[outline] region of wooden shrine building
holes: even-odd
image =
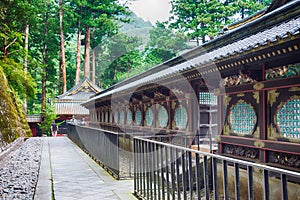
[[[300,0],[295,0],[289,1],[274,1],[270,7],[259,14],[228,27],[224,34],[205,44],[157,66],[143,73],[119,83],[110,88],[99,93],[87,101],[83,105],[90,110],[90,125],[117,132],[121,132],[154,135],[162,134],[167,135],[196,135],[217,142],[217,150],[219,154],[300,171],[300,27]],[[191,144],[200,143],[193,140]]]
[[[81,104],[87,100],[92,96],[101,91],[101,88],[100,88],[89,80],[88,78],[85,78],[82,80],[70,90],[63,94],[58,96],[52,100],[52,105],[53,103],[55,110],[55,112],[58,116],[58,120],[57,118],[56,122],[61,122],[63,121],[72,119],[73,115],[77,120],[82,120],[84,117],[87,122],[89,118],[89,110],[83,107]],[[59,133],[66,133],[65,124],[65,123],[61,125],[61,127]]]

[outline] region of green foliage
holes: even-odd
[[[129,74],[131,70],[138,66],[142,64],[141,62],[142,58],[141,54],[138,50],[138,48],[141,44],[140,39],[136,37],[132,36],[128,36],[122,33],[114,36],[108,39],[105,46],[101,47],[103,48],[100,54],[101,65],[104,69],[102,72],[102,77],[106,77],[102,81],[103,87],[108,87],[111,85],[116,83],[121,80],[129,76],[125,74]]]
[[[254,0],[240,0],[236,1],[228,0],[223,1],[219,0],[208,0],[210,1],[202,0],[171,0],[172,7],[171,12],[172,15],[170,19],[171,20],[170,27],[174,29],[180,30],[186,33],[192,39],[196,40],[198,44],[201,39],[203,44],[208,38],[212,38],[219,34],[221,28],[225,25],[231,23],[230,18],[233,19],[235,15],[239,15],[243,18],[252,14],[264,8],[271,0],[260,1]]]
[[[263,9],[267,6],[270,5],[271,1],[271,0],[240,0],[234,3],[236,10],[236,12],[240,14],[242,19],[243,19],[248,16],[252,15],[258,11]]]
[[[46,104],[46,107],[45,112],[42,113],[42,121],[39,125],[39,126],[41,129],[43,135],[46,134],[47,136],[51,136],[50,128],[52,123],[57,117],[56,113],[55,115],[54,107],[50,107],[52,106],[48,104]]]
[[[20,96],[21,97],[27,96],[33,98],[35,97],[36,89],[36,85],[33,79],[30,74],[24,71],[23,66],[22,64],[18,63],[17,64],[14,60],[7,58],[5,58],[0,60],[0,65],[2,68],[7,78],[9,84]]]
[[[176,56],[178,52],[188,48],[188,47],[187,43],[188,39],[185,35],[179,32],[174,32],[170,29],[168,29],[164,23],[157,22],[156,26],[151,30],[150,31],[150,40],[147,45],[145,51],[146,56],[145,59],[146,63],[157,64],[161,63],[170,59]]]

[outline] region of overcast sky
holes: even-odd
[[[157,21],[164,21],[168,20],[170,8],[170,5],[169,0],[135,0],[137,1],[130,2],[129,8],[138,16],[142,18],[146,21],[150,21],[153,25]]]

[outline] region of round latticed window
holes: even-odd
[[[119,119],[120,123],[120,124],[124,124],[125,120],[125,115],[123,109],[120,113]]]
[[[117,123],[118,123],[118,112],[116,110],[114,113],[114,122]]]
[[[138,109],[135,113],[135,124],[137,125],[141,125],[142,117],[141,111]]]
[[[153,125],[153,121],[154,117],[153,112],[151,108],[148,108],[146,111],[145,115],[146,123],[147,126],[152,126]]]
[[[236,134],[246,135],[251,134],[253,133],[257,119],[256,114],[254,110],[252,105],[242,100],[241,100],[236,104],[234,105],[230,111],[229,117],[229,121],[231,128],[232,131]]]
[[[169,118],[168,113],[165,107],[161,106],[159,106],[158,115],[159,127],[163,128],[167,126],[168,124]]]
[[[132,113],[129,109],[127,112],[127,116],[126,119],[127,117],[126,121],[127,119],[127,123],[128,125],[132,124]]]
[[[275,117],[278,128],[283,137],[294,139],[300,139],[300,96],[293,96],[293,97],[288,100],[289,101],[283,102],[281,103],[278,108],[279,108]]]
[[[174,115],[176,125],[179,129],[183,129],[187,127],[187,113],[186,109],[182,106],[179,106],[175,111],[175,117]]]

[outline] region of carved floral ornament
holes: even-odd
[[[293,64],[291,65],[278,67],[266,70],[265,75],[265,79],[268,80],[283,78],[299,76],[300,74],[300,65],[298,62],[297,64]]]
[[[268,101],[271,106],[274,106],[272,105],[276,102],[279,95],[279,94],[275,88],[274,90],[272,90],[268,91]]]
[[[220,85],[222,87],[236,86],[246,84],[254,83],[257,81],[255,80],[248,75],[250,74],[245,74],[240,71],[242,70],[240,70],[238,75],[228,76],[221,80]]]

